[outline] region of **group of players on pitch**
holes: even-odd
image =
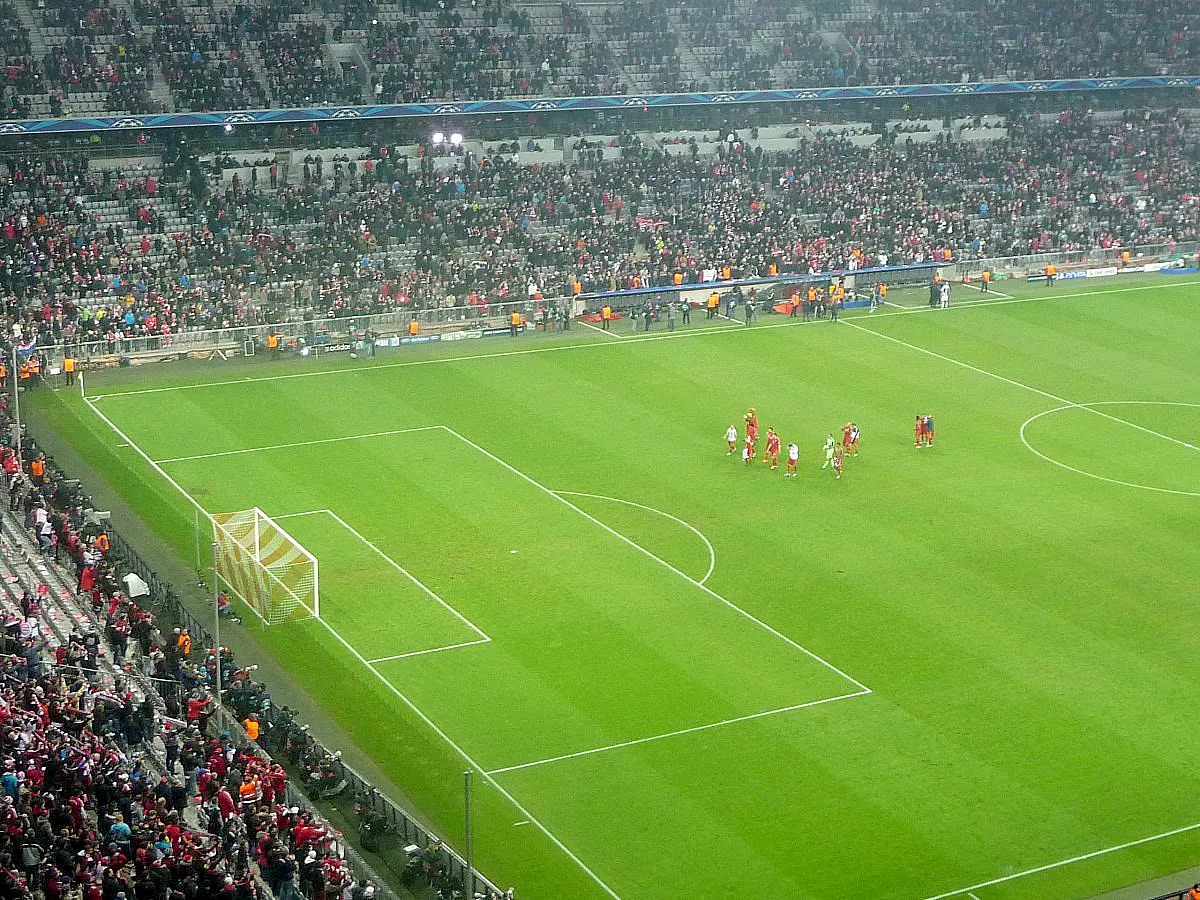
[[[842,478],[844,458],[849,455],[857,457],[859,453],[860,431],[856,423],[851,422],[841,426],[841,442],[836,441],[833,433],[828,434],[823,446],[824,460],[821,470],[831,469],[838,481]],[[744,465],[751,466],[756,460],[756,449],[759,427],[755,408],[751,407],[744,416],[745,432],[741,454]],[[915,416],[914,435],[914,445],[919,448],[933,446],[935,434],[933,417],[929,413]],[[781,438],[773,428],[767,427],[764,456],[761,461],[773,470],[777,469],[781,446]],[[784,477],[798,477],[799,446],[793,441],[788,444]],[[738,430],[732,423],[725,434],[728,447],[727,456],[732,456],[737,452]]]

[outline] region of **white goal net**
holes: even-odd
[[[232,592],[246,603],[268,624],[277,624],[294,619],[320,616],[318,568],[318,560],[276,522],[256,507],[251,509],[213,516],[217,576]]]

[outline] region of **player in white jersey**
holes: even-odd
[[[726,434],[726,440],[728,444],[728,449],[727,456],[733,455],[736,451],[737,448],[738,434],[736,427],[731,424],[728,428]]]
[[[788,451],[785,474],[785,477],[793,477],[798,475],[798,458],[799,450],[798,446],[794,441],[788,444]]]

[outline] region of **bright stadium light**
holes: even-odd
[[[457,147],[462,144],[463,138],[463,134],[455,132],[450,135],[449,141],[453,146]]]
[[[227,135],[232,134],[235,130],[233,125],[229,123],[224,123],[221,127],[222,132]]]
[[[438,145],[442,144],[445,139],[444,133],[440,132],[434,132],[431,139],[433,144]]]

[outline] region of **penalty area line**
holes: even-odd
[[[326,620],[318,617],[314,620],[319,623],[394,696],[399,700],[470,767],[479,773],[506,800],[606,894],[614,900],[621,900],[620,895],[579,856],[510,792],[501,785],[459,744],[408,696],[398,688],[376,668]],[[211,515],[207,510],[107,416],[96,407],[92,398],[84,397],[84,401],[98,418],[102,421],[185,499],[211,521]]]
[[[360,434],[269,445],[259,447],[238,449],[155,460],[155,464],[166,464],[231,456],[275,450],[320,445],[339,442],[436,430],[442,426],[435,425]],[[328,510],[320,510],[319,512],[328,512]]]
[[[760,719],[784,713],[819,706],[870,694],[871,690],[861,690],[854,692],[727,719],[650,736],[606,745],[491,770],[486,773],[493,776],[499,774],[536,767],[565,760],[593,755],[609,751],[658,741],[673,737],[701,732],[742,722]]]

